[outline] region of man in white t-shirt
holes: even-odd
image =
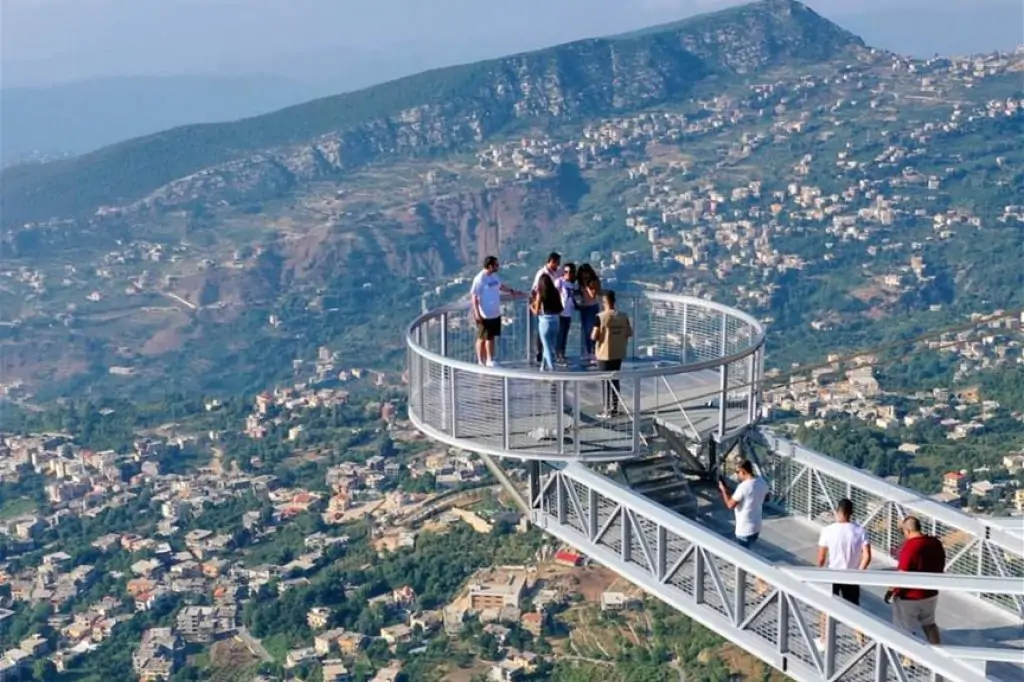
[[[841,499],[837,505],[835,512],[835,522],[824,528],[821,533],[818,544],[817,565],[822,568],[826,567],[833,570],[866,570],[872,559],[871,547],[865,529],[859,524],[853,521],[853,502],[848,499]],[[860,585],[852,584],[832,584],[832,594],[856,605],[860,605]],[[821,613],[819,648],[823,648],[826,635],[827,615]]]
[[[517,295],[516,291],[502,284],[497,274],[500,266],[497,256],[487,256],[484,261],[482,270],[474,277],[471,287],[471,310],[477,326],[476,352],[478,363],[493,367],[495,363],[495,340],[501,333],[501,293]]]
[[[724,479],[719,481],[719,487],[723,502],[727,508],[734,511],[735,519],[735,536],[738,543],[746,549],[751,548],[757,540],[761,531],[763,515],[763,505],[769,494],[768,484],[754,472],[753,464],[748,460],[744,460],[739,463],[736,473],[741,482],[730,495]]]

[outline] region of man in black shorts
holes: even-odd
[[[872,559],[871,546],[865,529],[859,524],[853,521],[853,505],[850,499],[841,499],[834,510],[835,522],[822,530],[818,544],[817,563],[819,567],[837,570],[866,570]],[[832,584],[832,594],[854,605],[860,605],[860,584]],[[827,618],[823,612],[820,626],[821,632],[818,642],[819,648],[823,648],[826,634]],[[862,639],[862,635],[857,633],[858,642]]]
[[[484,261],[482,270],[473,279],[471,290],[471,310],[477,325],[476,353],[478,362],[483,365],[495,366],[495,340],[501,333],[502,324],[501,315],[501,293],[519,295],[516,291],[502,284],[497,274],[500,266],[496,256],[487,256]]]

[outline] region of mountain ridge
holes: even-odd
[[[418,156],[455,151],[531,121],[573,122],[587,117],[634,111],[676,99],[710,76],[748,74],[780,62],[815,61],[863,46],[863,41],[793,0],[765,0],[623,36],[589,39],[493,60],[433,70],[350,93],[320,99],[231,123],[185,126],[116,144],[78,158],[41,165],[7,168],[0,176],[4,228],[56,218],[86,217],[101,207],[135,203],[172,183],[205,171],[240,162],[261,152],[299,146],[298,153],[314,156],[312,166],[330,175],[369,163],[383,156],[406,155]],[[269,158],[270,170],[285,184],[309,178]]]

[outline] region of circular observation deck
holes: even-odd
[[[410,421],[426,435],[445,444],[479,453],[522,460],[611,462],[649,455],[649,441],[664,428],[691,442],[726,437],[756,421],[763,368],[764,327],[754,318],[733,308],[691,296],[644,292],[619,294],[618,309],[628,314],[634,330],[621,371],[601,372],[581,361],[582,341],[579,316],[574,316],[567,346],[568,363],[553,372],[541,372],[536,361],[536,320],[530,316],[525,298],[504,298],[502,333],[496,341],[496,368],[476,363],[476,327],[466,300],[425,312],[412,323],[407,334]],[[619,397],[619,415],[605,415],[608,397]]]

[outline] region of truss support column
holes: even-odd
[[[536,476],[530,476],[529,500],[525,499],[522,492],[509,477],[494,458],[485,454],[479,454],[486,467],[511,497],[516,506],[530,519],[534,501],[540,493],[539,472],[539,462],[530,463],[538,466],[538,472]],[[534,480],[537,480],[536,489],[534,489]]]

